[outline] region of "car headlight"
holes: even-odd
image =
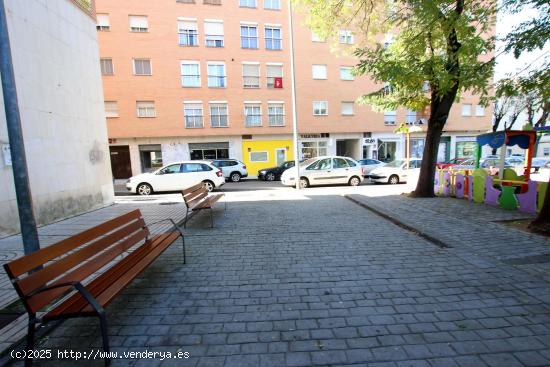
[[[264,174],[267,172],[264,170],[260,170],[259,172],[260,174]]]

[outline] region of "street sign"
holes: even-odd
[[[282,77],[275,77],[274,80],[274,88],[283,88],[283,84]]]

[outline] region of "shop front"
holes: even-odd
[[[229,158],[229,142],[213,142],[211,143],[189,143],[189,152],[191,160],[203,160],[224,159]]]

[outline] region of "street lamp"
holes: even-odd
[[[402,123],[398,128],[394,130],[394,133],[401,134],[405,134],[406,138],[406,169],[409,170],[410,160],[410,134],[413,133],[417,132],[421,132],[423,131],[421,127],[416,125],[410,126],[411,127],[408,126],[404,123]]]

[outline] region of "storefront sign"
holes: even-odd
[[[374,138],[363,138],[363,145],[375,145],[376,143],[376,139]]]

